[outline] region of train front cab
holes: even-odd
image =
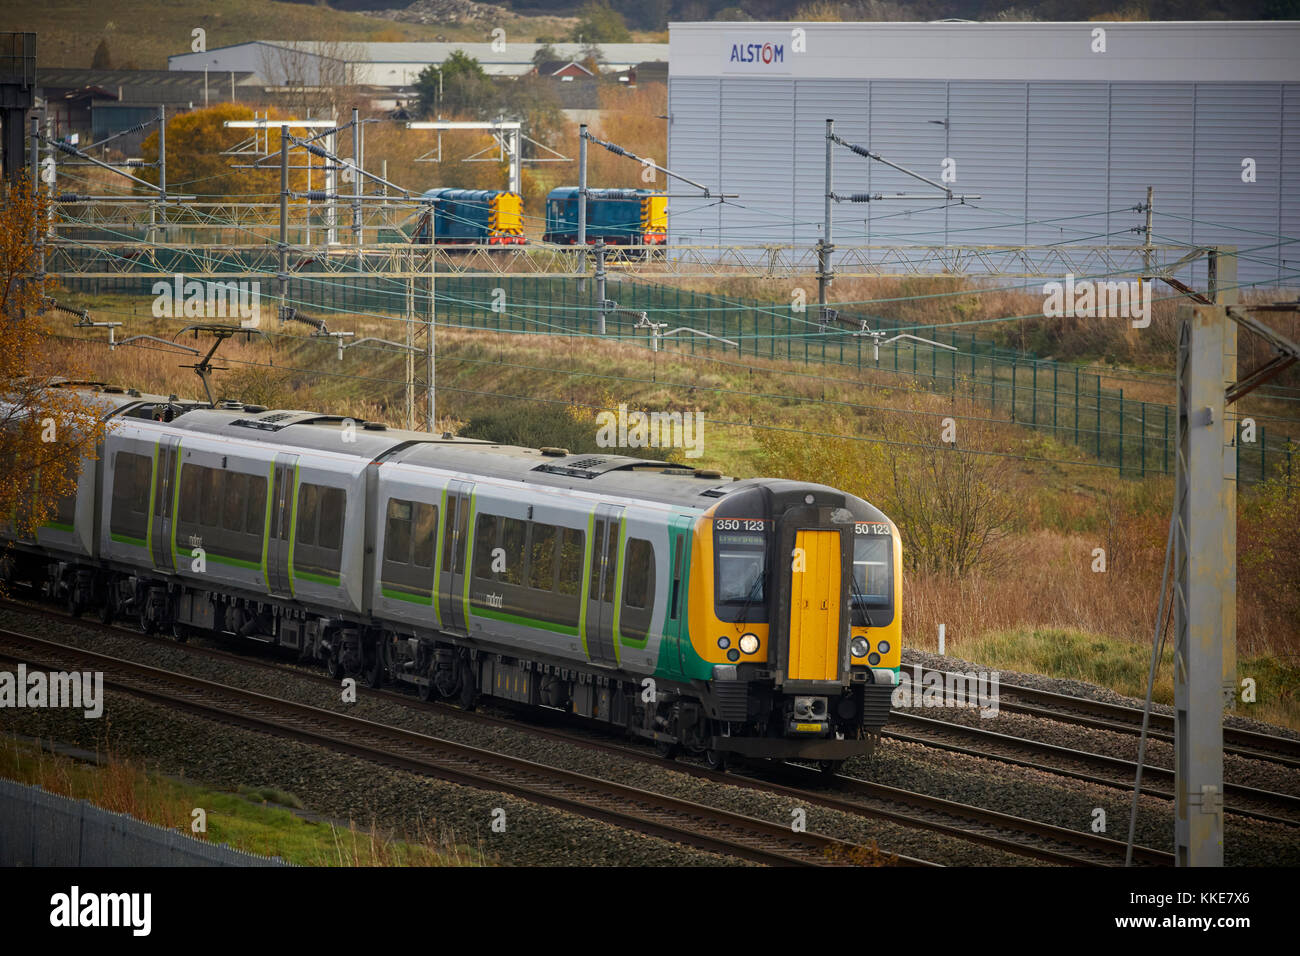
[[[868,752],[888,713],[901,659],[900,578],[901,547],[895,528],[883,514],[863,501],[827,487],[792,482],[770,482],[731,492],[702,518],[696,530],[697,573],[692,580],[690,641],[701,661],[711,664],[709,710],[719,734],[711,741],[712,749],[756,757],[837,761]]]

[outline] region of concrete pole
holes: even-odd
[[[362,206],[361,202],[362,188],[361,161],[361,144],[362,128],[359,117],[359,109],[355,107],[352,110],[353,134],[353,162],[356,167],[353,171],[354,180],[353,199],[353,236],[357,252],[358,270],[360,270],[362,254]]]
[[[1221,304],[1182,307],[1178,362],[1178,456],[1176,472],[1177,511],[1174,540],[1175,692],[1175,853],[1177,866],[1223,866],[1223,784],[1222,723],[1225,660],[1235,640],[1235,450],[1226,439],[1225,386],[1235,380],[1235,334]]]
[[[580,247],[586,245],[586,214],[587,170],[587,124],[580,124],[579,167],[579,175],[577,243]]]
[[[834,132],[834,120],[827,118],[826,123],[825,164],[824,233],[819,244],[818,297],[819,306],[818,321],[823,326],[826,320],[827,292],[831,284],[830,273],[830,253],[832,237],[832,203],[831,194],[833,190],[833,143],[831,138]]]
[[[437,373],[438,345],[435,333],[438,327],[438,305],[436,296],[438,284],[438,251],[433,244],[433,221],[429,223],[429,345],[428,349],[429,377],[429,434],[433,434],[438,425],[438,395],[434,391],[434,378]]]
[[[598,316],[598,334],[602,336],[606,334],[606,313],[605,309],[606,295],[605,246],[603,239],[599,237],[595,245],[596,268],[595,273]]]
[[[279,305],[282,310],[287,304],[287,281],[288,209],[289,179],[288,173],[289,126],[282,124],[280,128],[280,188],[278,270],[278,285]]]
[[[587,189],[587,133],[588,127],[586,123],[580,124],[579,169],[577,243],[585,255],[586,237]],[[585,293],[586,286],[584,277],[580,276],[578,282],[578,293]],[[585,265],[582,272],[585,274]]]
[[[167,201],[166,160],[166,132],[165,107],[161,104],[158,109],[159,139],[159,152],[158,156],[159,170],[159,196],[164,205]]]
[[[326,242],[329,247],[338,243],[337,226],[338,219],[337,214],[338,207],[337,198],[337,180],[338,174],[337,163],[333,160],[325,160],[325,190],[328,197],[325,209],[327,234]],[[332,132],[328,139],[328,151],[334,156],[338,156],[337,133]]]
[[[1225,532],[1225,554],[1235,556],[1237,552],[1236,501],[1236,444],[1238,440],[1238,415],[1234,406],[1230,406],[1223,420],[1225,455],[1225,480],[1232,500]],[[1236,247],[1220,247],[1209,256],[1210,286],[1215,303],[1224,306],[1236,305],[1239,300]],[[1224,636],[1222,662],[1222,692],[1224,705],[1229,710],[1235,710],[1238,693],[1236,658],[1236,600],[1223,603],[1222,632]],[[1225,383],[1230,384],[1237,379],[1237,345],[1239,329],[1236,323],[1230,320],[1225,323],[1223,338],[1223,374]],[[1225,562],[1224,574],[1225,586],[1231,588],[1234,595],[1236,588],[1236,561]]]
[[[415,375],[418,338],[415,328],[414,287],[414,250],[409,248],[405,260],[405,333],[406,355],[406,421],[408,429],[414,430],[418,429],[416,406],[417,408]]]
[[[517,194],[521,193],[521,130],[517,128],[509,131],[510,154],[509,175],[509,191]]]

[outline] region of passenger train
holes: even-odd
[[[614,454],[581,455],[402,430],[315,412],[180,401],[111,386],[67,383],[101,408],[110,428],[95,460],[84,460],[75,493],[31,539],[18,540],[12,524],[0,529],[8,546],[0,565],[7,580],[32,582],[75,614],[93,610],[183,639],[199,632],[264,642],[323,663],[333,676],[412,685],[423,698],[450,698],[469,708],[485,696],[603,721],[655,742],[666,756],[685,749],[720,767],[732,756],[819,761],[825,770],[870,749],[887,718],[900,664],[901,543],[893,522],[866,501],[826,486],[779,479],[733,479],[714,471]]]

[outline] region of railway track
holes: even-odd
[[[825,865],[862,859],[863,847],[812,832],[795,832],[789,827],[518,758],[169,671],[0,628],[0,656],[34,666],[64,671],[102,670],[106,686],[173,708],[401,769],[468,786],[503,793],[638,832],[757,863],[786,866]],[[928,861],[890,854],[901,865],[932,866]]]
[[[1139,735],[1143,712],[1141,708],[1067,695],[1000,681],[997,701],[999,710],[1097,729]],[[1251,759],[1264,760],[1300,769],[1300,740],[1225,725],[1223,729],[1224,752]],[[1174,743],[1174,719],[1169,715],[1151,712],[1147,738]],[[962,676],[931,668],[922,668],[922,675],[933,673],[945,680]]]
[[[1082,751],[957,723],[896,711],[891,714],[889,726],[896,728],[882,732],[883,737],[1070,777],[1104,786],[1131,791],[1137,768],[1135,761]],[[1267,822],[1293,826],[1300,825],[1300,797],[1224,782],[1225,811]],[[1145,764],[1143,794],[1172,800],[1175,777],[1171,769]],[[966,745],[974,740],[978,747]],[[1045,764],[1038,758],[1054,761]]]
[[[788,797],[794,806],[817,806],[847,814],[935,832],[1030,859],[1071,866],[1106,866],[1123,862],[1125,846],[1121,842],[1084,831],[1078,831],[842,775],[829,782],[817,772],[790,763],[781,768],[781,774],[804,786],[790,787],[772,781],[769,766],[763,776],[736,773],[722,774],[688,762],[673,763],[672,770],[715,782]],[[365,694],[409,708],[432,710],[465,722],[506,728],[661,767],[665,761],[642,748],[611,742],[589,730],[554,730],[478,712],[469,712],[437,702],[422,702],[407,692],[364,688]],[[99,623],[80,622],[85,626],[187,653],[283,673],[337,692],[337,681],[310,670],[251,656],[139,634],[132,630],[105,627]],[[1136,847],[1136,862],[1154,865],[1173,865],[1172,854],[1147,847]],[[14,609],[66,622],[72,620],[65,615],[43,608],[11,605]],[[845,795],[836,797],[827,792],[829,787]]]

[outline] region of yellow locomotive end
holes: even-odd
[[[666,240],[666,205],[667,197],[663,195],[653,195],[642,198],[641,210],[643,241],[646,244],[663,244]]]

